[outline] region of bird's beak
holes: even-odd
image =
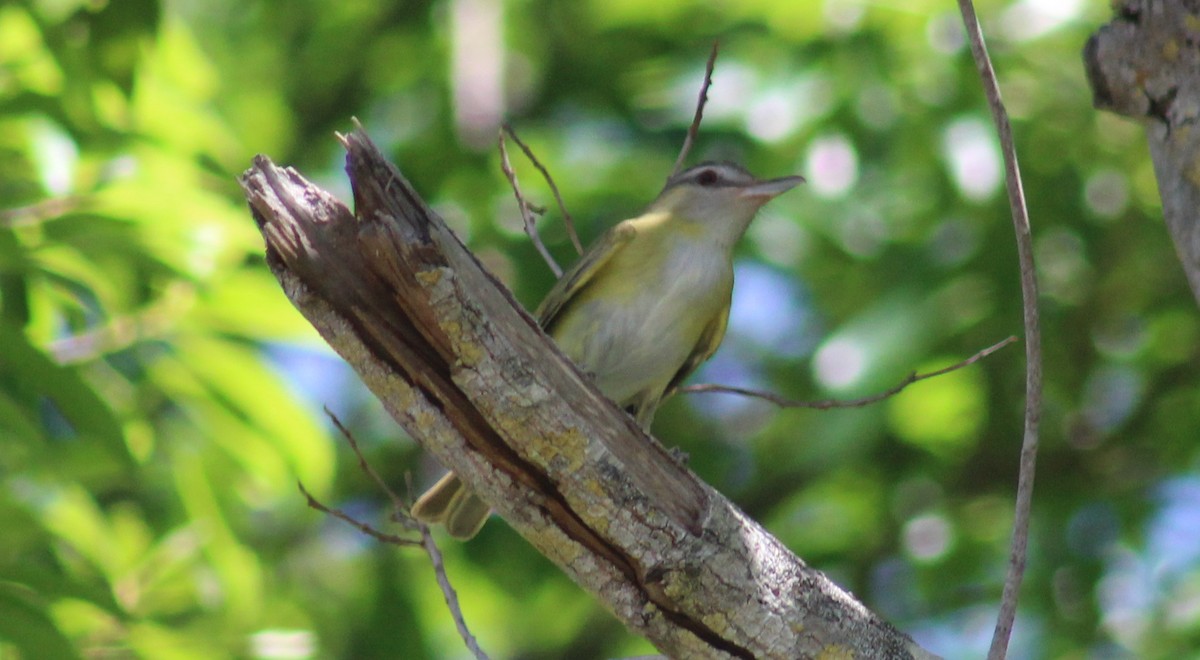
[[[764,203],[769,200],[789,190],[799,184],[805,182],[804,177],[796,175],[773,179],[756,183],[741,190],[738,197],[756,199]]]

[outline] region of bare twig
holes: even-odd
[[[702,120],[704,107],[708,99],[707,93],[712,83],[712,76],[719,48],[719,42],[714,41],[706,66],[705,75],[697,101],[696,108],[692,122],[687,132],[683,146],[672,171],[672,176],[679,173],[692,148]]]
[[[536,222],[532,215],[531,207],[526,201],[520,189],[515,172],[508,157],[504,134],[502,130],[499,134],[499,148],[501,159],[501,166],[513,189],[523,220],[526,234],[530,237],[534,245],[556,277],[561,277],[563,271],[546,248],[539,235],[536,228]]]
[[[428,526],[416,520],[408,513],[409,507],[387,484],[367,461],[353,435],[326,406],[325,412],[346,439],[358,459],[360,468],[389,496],[393,506],[393,519],[419,532],[421,536],[421,542],[381,533],[370,526],[360,522],[337,510],[330,510],[319,503],[300,485],[301,490],[309,500],[309,505],[346,521],[366,533],[382,541],[398,545],[419,546],[423,548],[430,560],[438,583],[461,638],[477,660],[489,659],[467,626],[456,593],[448,578],[442,556],[433,539]]]
[[[1015,617],[1020,586],[1025,568],[1035,472],[1042,393],[1042,365],[1037,282],[1029,221],[1010,123],[1002,101],[996,75],[989,58],[981,29],[971,0],[957,0],[969,39],[972,55],[981,78],[989,107],[998,131],[1005,163],[1006,185],[1017,243],[1022,291],[1026,354],[1026,394],[1025,417],[1015,509],[1014,527],[1010,550],[1010,564],[1003,591],[1001,606],[988,656],[989,660],[1002,660],[1006,655]]]
[[[409,505],[395,493],[367,461],[362,453],[358,444],[352,433],[344,426],[340,420],[328,407],[323,407],[324,412],[347,441],[358,460],[360,469],[371,478],[378,487],[388,495],[396,514],[402,514],[397,522],[414,521],[407,513]],[[405,524],[412,529],[415,525]]]
[[[119,351],[140,342],[160,337],[174,327],[183,312],[195,302],[196,290],[189,284],[177,283],[172,285],[156,300],[145,307],[129,314],[110,317],[103,323],[76,334],[62,337],[51,342],[49,350],[59,364],[77,364],[93,361],[105,355]]]
[[[435,571],[438,583],[461,638],[477,660],[487,660],[488,656],[480,647],[477,641],[466,625],[456,593],[448,578],[440,551],[434,542],[428,526],[418,522],[424,548]]]
[[[24,206],[0,210],[0,227],[16,227],[36,225],[63,215],[82,206],[84,199],[80,197],[57,197],[46,199]]]
[[[832,409],[837,408],[863,407],[895,395],[914,383],[961,369],[985,358],[1017,340],[1016,336],[1010,336],[958,363],[936,371],[920,374],[914,371],[896,385],[883,392],[863,398],[850,400],[834,400],[804,401],[790,400],[769,392],[714,384],[702,384],[683,387],[679,391],[685,393],[731,393],[763,399],[782,408]]]
[[[306,498],[309,507],[317,510],[346,522],[360,531],[382,542],[398,546],[419,546],[422,544],[415,540],[382,532],[367,524],[357,520],[339,509],[333,509],[326,506],[309,493],[301,482],[297,482],[300,491]]]
[[[571,241],[579,255],[583,255],[583,248],[574,224],[573,219],[567,210],[563,199],[557,186],[549,172],[536,157],[532,151],[518,136],[510,124],[504,122],[503,129],[509,136],[522,150],[525,155],[543,176],[552,191],[564,220],[564,223]],[[536,212],[537,207],[529,206]]]

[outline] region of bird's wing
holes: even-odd
[[[683,363],[662,394],[658,401],[665,400],[703,363],[713,355],[721,343],[725,334],[730,312],[730,305],[725,305],[719,314],[706,327],[692,351]]]
[[[569,302],[583,289],[587,286],[603,265],[610,261],[615,254],[636,236],[637,230],[630,222],[624,221],[613,227],[600,237],[574,265],[562,275],[543,300],[534,314],[542,328],[549,332],[554,322],[564,310]]]

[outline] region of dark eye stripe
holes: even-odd
[[[710,161],[692,167],[677,175],[668,179],[665,190],[684,184],[698,185],[704,187],[722,187],[737,186],[744,178],[748,183],[754,178],[740,166],[735,163],[729,162]]]

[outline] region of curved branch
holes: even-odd
[[[1038,288],[1029,220],[1011,127],[1001,96],[997,80],[971,0],[958,0],[972,52],[999,135],[1005,166],[1005,180],[1017,243],[1022,294],[1026,353],[1026,391],[1025,418],[1015,507],[1014,526],[1010,549],[1010,564],[1003,591],[1001,607],[988,656],[989,660],[1002,660],[1006,655],[1025,567],[1038,445],[1038,434],[1042,397],[1042,358],[1038,300]]]

